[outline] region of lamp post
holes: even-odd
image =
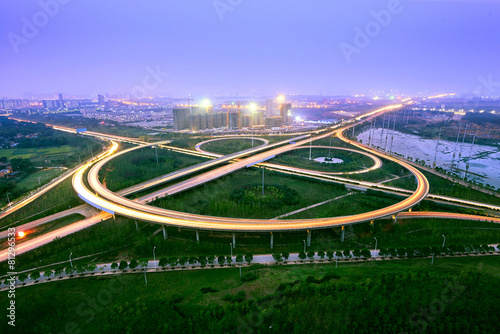
[[[443,243],[442,248],[444,248],[446,240],[446,238],[443,234],[442,236],[444,239]]]
[[[306,242],[307,241],[303,240],[304,246],[304,253],[306,253]]]
[[[252,125],[251,123],[252,135],[252,148],[254,145],[254,133],[253,129],[254,123],[254,114],[257,109],[257,107],[256,103],[251,103],[249,107],[249,108],[251,112],[251,119]]]
[[[41,186],[40,178],[42,177],[38,177],[39,186]]]
[[[71,267],[73,267],[71,258],[72,254],[72,251],[69,256],[69,259]]]
[[[156,246],[154,246],[153,251],[153,255],[154,261],[155,271],[157,268],[155,258],[155,250]]]
[[[231,257],[232,260],[232,252],[233,246],[232,248],[232,243],[230,243],[230,247],[231,253],[230,251]]]
[[[374,237],[375,241],[376,241],[375,248],[375,256],[376,254],[378,241],[376,237]]]
[[[9,197],[9,193],[6,194],[7,196],[9,207],[11,204]]]

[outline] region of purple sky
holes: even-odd
[[[373,33],[368,45],[360,47],[348,62],[340,47],[342,42],[354,46],[355,28],[365,29],[374,20],[371,11],[387,10],[390,0],[208,0],[174,1],[160,0],[140,1],[118,0],[64,0],[53,17],[43,15],[41,3],[53,3],[58,0],[2,0],[0,4],[0,97],[26,97],[30,94],[62,92],[66,95],[109,93],[129,94],[138,86],[144,88],[150,96],[158,94],[173,96],[225,94],[248,94],[273,95],[277,93],[333,94],[365,93],[370,90],[395,89],[410,93],[427,90],[433,92],[452,92],[473,91],[480,83],[479,77],[493,76],[494,81],[500,81],[499,59],[500,53],[500,1],[401,0],[399,13],[392,14],[390,22]],[[35,17],[40,26],[32,35],[23,34],[24,18],[32,24]],[[148,67],[169,73],[157,82],[148,78]],[[218,13],[213,3],[229,6],[227,11]]]

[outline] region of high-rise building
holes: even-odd
[[[105,100],[104,96],[99,94],[98,97],[98,104],[100,107],[104,107],[105,105]]]
[[[188,108],[173,108],[174,127],[178,130],[182,130],[190,128],[190,117],[189,119],[190,113],[190,109]]]
[[[291,117],[291,103],[282,103],[280,106],[280,115],[284,124],[288,124]]]
[[[270,117],[275,116],[274,113],[274,111],[275,103],[273,99],[270,99],[266,100],[266,112],[265,117]]]

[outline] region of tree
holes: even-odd
[[[29,276],[25,273],[21,273],[20,275],[19,273],[18,279],[20,282],[24,282],[28,277]]]
[[[333,250],[327,250],[326,255],[331,262],[333,258],[334,257],[334,253]]]
[[[48,278],[52,276],[53,272],[53,271],[49,269],[50,270],[46,270],[43,275],[44,277]]]
[[[182,256],[179,260],[179,263],[183,268],[188,261],[188,258],[184,256],[183,258]]]
[[[219,256],[218,256],[217,260],[219,265],[223,266],[225,261],[225,256],[221,255]]]
[[[281,253],[275,253],[272,255],[273,259],[277,262],[275,263],[280,263],[282,261],[282,257]]]
[[[128,264],[127,261],[123,260],[121,262],[120,260],[119,266],[118,268],[123,271],[127,268]]]
[[[239,254],[238,254],[235,259],[236,262],[241,266],[244,260],[244,259],[243,255]]]
[[[177,257],[171,257],[168,259],[168,263],[172,269],[173,268],[176,267],[178,263],[178,261]],[[185,263],[186,263],[185,261],[184,264],[182,264],[183,267]]]
[[[298,255],[299,259],[301,259],[303,262],[306,258],[306,256],[305,252],[301,251],[300,251]]]
[[[80,274],[83,275],[86,271],[87,270],[86,266],[82,264],[78,264],[76,267],[76,271]]]
[[[232,262],[232,257],[231,256],[227,256],[226,259],[226,261],[230,266]]]
[[[192,256],[188,259],[189,264],[193,265],[197,263],[197,261],[196,257]]]
[[[371,254],[370,250],[366,249],[362,249],[364,250],[361,250],[361,254],[364,258],[369,259],[367,258],[371,258]]]
[[[404,248],[399,248],[398,247],[397,252],[398,257],[404,257],[406,254],[406,249]]]
[[[114,261],[111,265],[111,269],[114,270],[116,270],[118,268],[118,264],[115,262]]]
[[[138,265],[138,261],[134,259],[130,261],[129,265],[130,269],[135,269]]]
[[[393,257],[397,255],[397,253],[395,249],[394,248],[390,248],[387,250],[387,254],[391,257]]]
[[[325,252],[320,250],[319,252],[318,250],[317,256],[318,254],[318,258],[319,256],[321,260],[323,260],[325,256]]]
[[[92,262],[93,263],[89,263],[87,266],[87,270],[91,272],[93,272],[97,269],[97,265],[96,264]]]
[[[285,251],[285,253],[284,251],[281,255],[283,258],[285,263],[286,262],[287,262],[289,258],[290,253],[289,255],[289,253]]]
[[[335,256],[338,258],[343,258],[343,254],[342,251],[338,250],[340,251],[336,251]]]
[[[65,273],[68,275],[73,275],[75,272],[77,270],[73,267],[69,267],[65,268]]]
[[[378,256],[384,257],[388,255],[387,249],[383,248],[380,248],[378,254],[380,255]]]
[[[56,269],[55,267],[54,274],[56,276],[61,276],[63,274],[64,270],[64,268],[62,267],[57,267]]]
[[[158,262],[159,266],[161,266],[163,268],[165,268],[168,264],[168,259],[165,257],[161,257],[159,260],[159,264]]]
[[[308,253],[307,251],[307,256],[312,262],[314,259],[315,253],[314,251],[310,251]]]
[[[208,257],[207,260],[210,265],[213,266],[216,258],[214,255],[212,255]],[[239,261],[237,260],[236,260],[237,262]],[[243,262],[243,261],[244,260],[240,261]],[[238,257],[237,258],[238,260]]]
[[[40,272],[36,271],[35,271],[30,274],[30,278],[34,281],[38,280],[40,277]]]
[[[199,264],[200,262],[201,267],[205,267],[207,262],[207,258],[204,256],[200,256],[198,259]]]
[[[144,259],[140,259],[138,262],[138,263],[141,267],[142,268],[146,268],[148,265],[148,259],[142,258]]]
[[[413,257],[415,254],[415,249],[411,247],[407,247],[409,248],[406,248],[406,252],[408,257]]]
[[[249,265],[253,260],[253,254],[251,253],[247,253],[245,256],[245,260]]]
[[[358,249],[354,249],[352,253],[354,257],[359,258],[361,255],[361,251]]]
[[[348,258],[348,260],[351,256],[351,251],[348,249],[344,250],[343,253],[344,257]]]

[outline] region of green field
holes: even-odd
[[[186,192],[158,199],[153,205],[177,211],[187,212],[205,215],[246,218],[265,218],[270,219],[306,206],[330,199],[347,193],[343,185],[292,177],[272,171],[265,171],[265,193],[265,197],[261,199],[262,170],[254,169],[244,169],[236,172]],[[278,205],[272,205],[272,185],[286,186],[298,193],[298,201],[292,204],[284,202]],[[255,185],[255,195],[248,194],[248,201],[240,202],[234,199],[234,191],[245,185]]]
[[[74,151],[73,147],[66,145],[58,147],[40,148],[18,148],[4,149],[0,149],[0,157],[5,156],[10,159],[16,158],[33,159],[46,159],[59,158],[70,154]]]
[[[311,160],[309,160],[309,149],[300,149],[284,153],[269,161],[270,162],[283,165],[296,167],[318,171],[329,172],[349,172],[361,170],[373,166],[373,160],[366,156],[358,153],[339,150],[337,150],[333,146],[332,149],[318,148],[313,148],[311,151]],[[323,163],[313,160],[320,157],[325,157],[341,159],[344,162],[338,163]]]
[[[219,333],[232,332],[255,333],[330,333],[417,332],[423,325],[415,320],[424,319],[428,333],[449,333],[466,332],[496,333],[500,291],[497,287],[500,282],[500,256],[486,256],[482,257],[437,258],[431,267],[429,259],[421,259],[356,263],[339,263],[338,268],[332,263],[266,267],[258,265],[242,269],[242,274],[253,273],[257,279],[246,282],[239,279],[239,268],[147,273],[147,286],[142,273],[103,277],[95,277],[49,283],[16,289],[16,326],[15,331],[2,320],[2,332],[59,333],[71,328],[76,333]],[[227,301],[241,291],[243,296],[242,301]],[[1,292],[0,299],[2,306],[7,304],[7,292]],[[439,313],[430,312],[437,302],[443,305]],[[418,310],[426,310],[430,317],[426,318]]]
[[[47,169],[45,170],[41,170],[29,175],[24,179],[17,183],[18,187],[24,188],[29,191],[40,186],[54,178],[62,174],[64,171],[60,169]],[[40,178],[40,184],[38,179],[38,178]]]
[[[207,143],[201,146],[201,150],[202,149],[209,152],[216,153],[224,155],[232,154],[233,153],[238,152],[252,148],[252,139],[243,139],[235,137],[234,139],[219,140]],[[254,148],[261,145],[264,143],[260,140],[254,139]]]

